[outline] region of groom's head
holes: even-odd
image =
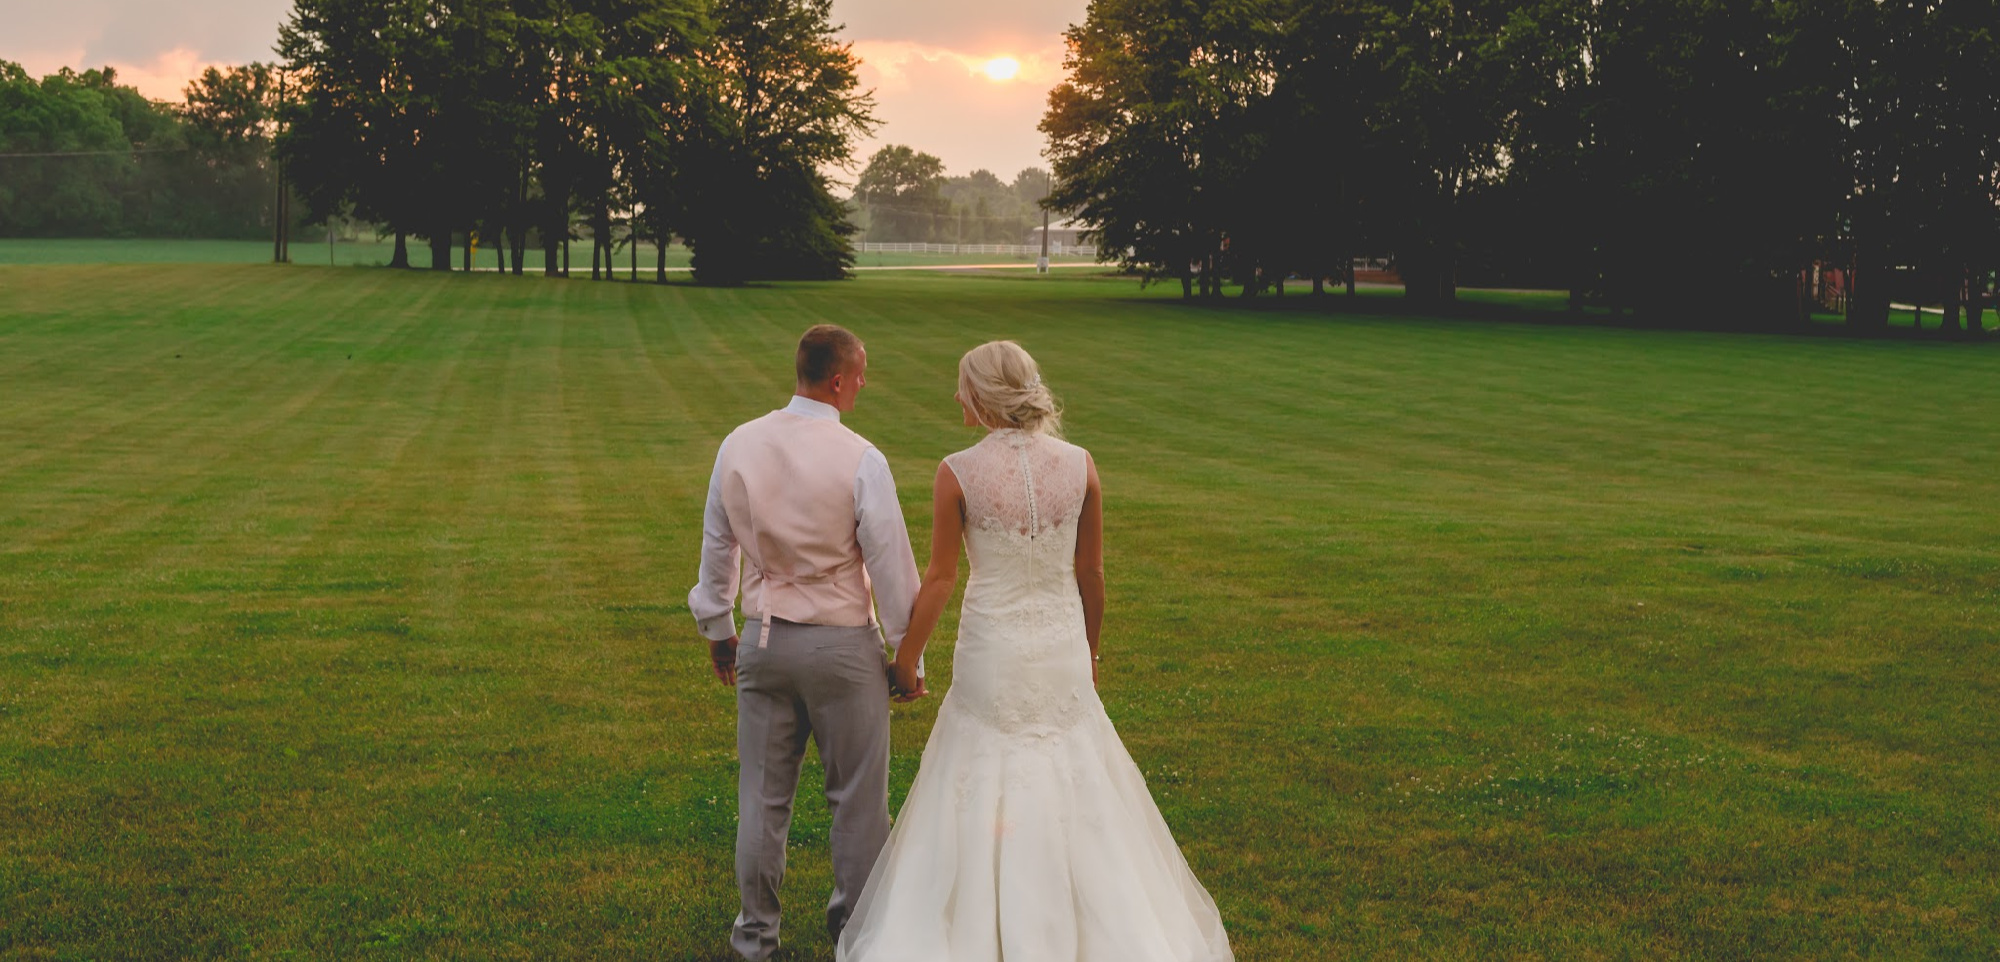
[[[800,339],[796,356],[797,394],[829,404],[843,412],[853,410],[856,397],[865,384],[866,352],[860,339],[844,328],[828,323],[809,328]]]

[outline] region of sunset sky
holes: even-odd
[[[882,143],[902,143],[943,158],[950,175],[985,167],[1007,181],[1024,166],[1041,165],[1041,139],[1035,128],[1048,90],[1061,76],[1061,30],[1083,17],[1086,0],[1008,0],[998,3],[957,0],[833,0],[834,16],[865,62],[861,82],[876,91],[881,129],[858,153],[861,159]],[[122,79],[154,97],[177,99],[184,82],[207,65],[270,59],[277,28],[291,7],[291,0],[66,0],[60,3],[0,0],[0,20],[7,24],[0,42],[0,59],[17,61],[37,77],[61,67],[115,66]]]

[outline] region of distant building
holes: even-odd
[[[1084,245],[1081,235],[1088,229],[1070,218],[1051,224],[1048,229],[1048,239],[1052,250],[1077,248]],[[1026,243],[1032,247],[1039,247],[1042,242],[1043,227],[1038,226],[1027,232]]]

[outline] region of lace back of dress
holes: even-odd
[[[1056,535],[1070,533],[1081,511],[1085,485],[1084,450],[1051,437],[1014,430],[993,431],[984,441],[947,459],[964,492],[969,529],[980,532],[1005,533],[1037,543]]]

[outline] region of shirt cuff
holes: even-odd
[[[698,627],[701,635],[707,640],[718,641],[739,636],[733,612],[723,614],[705,619],[698,619]]]

